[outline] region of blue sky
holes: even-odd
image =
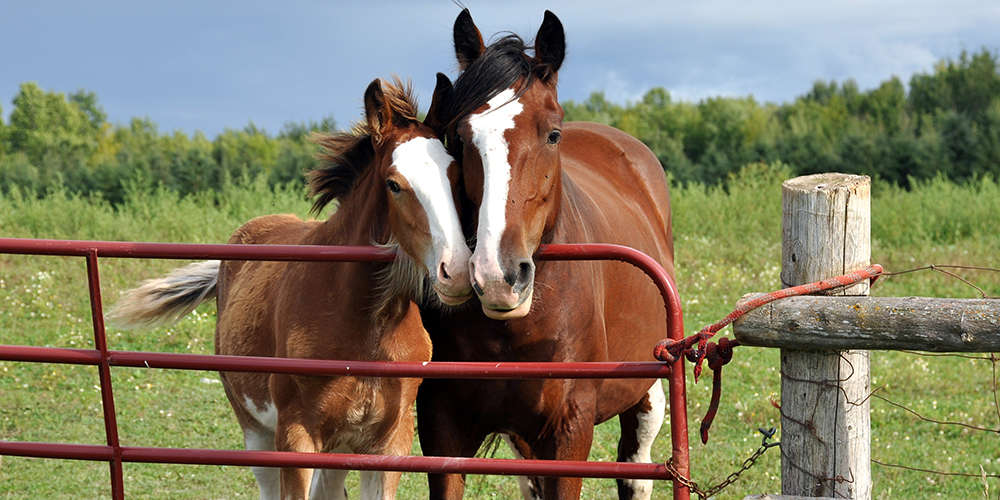
[[[396,74],[412,79],[426,110],[438,70],[454,77],[457,71],[451,44],[451,27],[461,8],[449,0],[327,1],[105,1],[5,1],[0,8],[0,102],[5,120],[20,82],[35,81],[44,89],[68,93],[80,89],[94,91],[111,122],[126,123],[132,116],[149,116],[163,132],[201,130],[211,138],[226,128],[242,128],[251,122],[275,135],[288,122],[317,121],[332,114],[341,128],[360,118],[363,92],[372,79]],[[604,90],[608,99],[622,104],[639,99],[651,87],[665,87],[675,100],[694,101],[717,96],[753,96],[759,101],[785,103],[808,91],[814,81],[855,79],[863,90],[871,88],[896,74],[906,83],[915,72],[931,72],[936,61],[985,48],[1000,54],[1000,3],[995,0],[878,0],[833,2],[708,0],[695,2],[621,0],[521,1],[490,2],[463,0],[487,39],[499,31],[512,31],[531,39],[548,8],[564,22],[569,53],[560,74],[560,99],[584,100],[594,90]]]

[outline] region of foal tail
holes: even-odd
[[[116,326],[123,328],[135,328],[161,326],[175,322],[192,311],[201,303],[216,297],[218,274],[220,261],[213,260],[194,263],[175,270],[163,277],[145,281],[137,288],[126,291],[108,315],[109,321]]]

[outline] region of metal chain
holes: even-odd
[[[676,481],[687,487],[692,492],[702,499],[707,499],[715,495],[739,479],[740,475],[754,466],[757,460],[771,447],[780,446],[780,442],[768,443],[767,441],[775,435],[776,429],[773,427],[767,430],[760,428],[758,429],[764,436],[760,447],[748,458],[742,464],[741,469],[732,473],[722,482],[706,491],[700,489],[696,482],[679,474],[674,467],[670,460],[665,464],[669,472],[674,476]]]

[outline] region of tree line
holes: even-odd
[[[211,140],[199,131],[190,136],[182,132],[164,133],[149,118],[133,118],[125,125],[109,123],[93,92],[81,90],[68,95],[43,90],[34,82],[21,84],[7,124],[0,119],[0,190],[6,193],[13,189],[40,196],[57,189],[84,195],[100,196],[116,205],[123,200],[128,189],[168,188],[184,195],[198,192],[219,191],[230,185],[246,185],[263,176],[271,186],[303,182],[303,173],[314,165],[315,146],[308,138],[310,131],[335,131],[336,123],[332,116],[316,122],[286,124],[277,136],[272,136],[252,123],[240,130],[228,129]]]
[[[638,102],[623,106],[608,102],[600,91],[583,101],[563,103],[567,120],[595,121],[610,124],[639,138],[652,149],[675,181],[715,184],[748,163],[781,161],[791,167],[795,175],[835,171],[869,175],[905,187],[915,181],[940,175],[959,182],[987,174],[1000,179],[1000,74],[996,55],[984,48],[973,55],[964,50],[958,58],[939,61],[930,73],[915,74],[909,81],[909,92],[898,77],[893,77],[872,90],[860,91],[855,80],[816,82],[810,91],[787,104],[760,104],[753,98],[709,98],[696,103],[675,102],[664,88],[653,88]]]
[[[639,101],[622,105],[608,101],[600,91],[581,102],[563,102],[567,121],[582,120],[606,123],[636,136],[653,150],[674,182],[715,185],[749,162],[783,162],[797,175],[833,171],[868,175],[905,187],[918,180],[941,176],[960,182],[985,176],[1000,178],[1000,68],[997,56],[986,48],[972,54],[964,50],[958,58],[940,60],[930,72],[912,75],[907,86],[896,76],[864,92],[853,80],[818,82],[806,93],[788,104],[759,103],[752,97],[712,97],[696,103],[674,101],[665,88],[653,88]],[[287,124],[275,137],[251,124],[240,130],[228,129],[210,141],[203,133],[161,132],[149,118],[134,118],[127,124],[110,124],[94,93],[82,90],[67,95],[44,90],[34,83],[23,83],[13,101],[8,123],[0,119],[0,191],[16,189],[41,196],[55,188],[120,202],[127,189],[165,187],[184,195],[248,182],[262,176],[273,185],[302,182],[302,173],[313,165],[316,146],[308,140],[309,132],[335,130],[333,117],[318,122]]]

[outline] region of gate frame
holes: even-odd
[[[672,480],[674,500],[690,500],[690,490],[669,472],[666,464],[399,456],[135,447],[120,446],[110,367],[124,367],[222,371],[244,371],[299,374],[437,378],[667,378],[670,403],[672,466],[682,478],[690,478],[684,357],[668,366],[660,362],[511,363],[451,362],[364,362],[119,351],[108,350],[102,305],[98,258],[191,259],[343,262],[348,261],[392,261],[396,254],[379,247],[154,243],[0,238],[0,253],[12,254],[86,257],[95,349],[82,349],[0,345],[0,360],[98,366],[107,445],[91,445],[0,441],[0,455],[109,462],[113,500],[124,500],[123,462],[204,465],[263,466],[483,474]],[[642,252],[621,245],[599,244],[543,244],[534,257],[540,260],[615,260],[631,264],[650,276],[663,298],[669,339],[684,339],[683,314],[675,282],[656,261]]]

